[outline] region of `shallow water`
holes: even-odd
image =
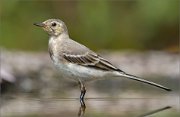
[[[172,93],[157,88],[142,84],[134,82],[128,81],[121,81],[114,79],[110,80],[97,81],[86,85],[87,91],[84,102],[84,104],[79,102],[79,91],[78,86],[71,86],[69,80],[67,83],[68,85],[65,84],[61,86],[63,88],[47,90],[40,92],[36,89],[35,92],[24,92],[20,90],[15,93],[14,90],[10,91],[6,93],[1,96],[1,117],[180,117],[180,98],[178,94],[179,90],[178,89],[178,80],[174,81],[168,81],[166,85],[161,79],[161,83],[173,89]]]
[[[1,109],[1,113],[2,117],[57,117],[143,117],[151,115],[153,117],[178,117],[180,116],[179,111],[179,102],[178,104],[179,99],[178,97],[168,98],[113,98],[86,98],[84,102],[85,103],[80,102],[78,98],[58,98],[60,99],[50,98],[43,99],[37,98],[28,98],[21,97],[17,98],[13,98],[6,100],[6,103],[2,103]]]

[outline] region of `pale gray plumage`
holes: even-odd
[[[58,67],[60,72],[67,77],[73,78],[79,82],[81,89],[81,98],[83,99],[86,90],[85,89],[84,82],[92,79],[96,79],[106,77],[125,77],[134,80],[149,84],[163,89],[168,91],[172,90],[168,88],[163,86],[137,77],[126,73],[113,65],[105,59],[100,56],[83,45],[78,43],[75,41],[69,38],[68,31],[66,26],[65,23],[58,19],[50,19],[41,23],[37,23],[34,25],[42,27],[50,36],[49,43],[49,52],[54,64]]]

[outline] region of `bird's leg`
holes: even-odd
[[[84,100],[80,100],[80,105],[81,103],[80,109],[79,107],[78,117],[84,117],[85,112],[86,108],[86,106]]]
[[[85,85],[80,81],[78,82],[80,87],[81,92],[80,97],[80,101],[84,101],[84,98],[86,91]]]

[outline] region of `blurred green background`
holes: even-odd
[[[180,0],[0,0],[0,48],[2,49],[0,58],[1,64],[1,68],[0,81],[2,97],[0,97],[1,100],[0,113],[7,117],[48,117],[52,115],[54,117],[73,117],[80,111],[78,98],[80,93],[77,86],[67,80],[63,79],[51,62],[47,52],[48,36],[43,30],[33,25],[36,22],[41,22],[50,18],[59,18],[65,22],[69,30],[70,37],[74,40],[79,42],[96,51],[103,50],[113,50],[108,54],[104,53],[108,59],[114,61],[115,65],[130,73],[143,77],[166,86],[173,89],[173,93],[168,93],[139,83],[117,79],[109,79],[95,82],[87,85],[88,92],[86,96],[90,98],[85,101],[87,102],[86,117],[120,117],[118,116],[128,117],[136,115],[140,115],[147,112],[167,106],[172,106],[172,109],[153,116],[154,117],[179,117],[179,78],[179,55],[176,53],[179,52],[179,6]],[[122,50],[136,50],[130,52]],[[112,51],[122,51],[117,53]],[[150,51],[152,50],[161,50],[159,51]],[[176,52],[170,53],[164,51]],[[13,50],[21,50],[19,51],[11,51]]]
[[[12,49],[36,51],[47,51],[48,36],[45,32],[34,26],[33,25],[34,22],[40,22],[50,18],[58,18],[64,21],[69,29],[70,37],[75,40],[79,42],[84,44],[90,48],[94,50],[104,49],[113,50],[119,49],[152,50],[160,50],[164,49],[168,50],[177,51],[178,50],[179,34],[179,0],[113,0],[115,1],[107,0],[67,0],[1,0],[1,5],[0,9],[1,21],[0,26],[1,32],[0,36],[1,40],[0,46],[5,48]]]

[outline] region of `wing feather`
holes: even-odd
[[[121,71],[121,70],[112,65],[112,64],[103,58],[98,55],[97,55],[93,53],[86,53],[82,55],[75,55],[63,53],[64,57],[64,59],[65,59],[69,62],[80,65],[93,68],[107,71]]]

